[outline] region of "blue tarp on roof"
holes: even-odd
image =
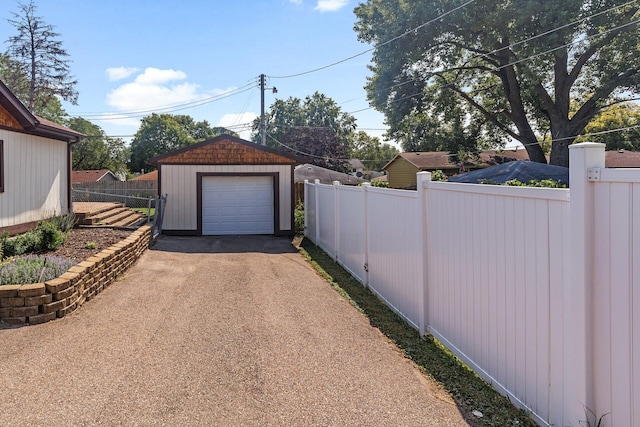
[[[483,180],[488,180],[502,184],[509,180],[516,179],[523,183],[527,183],[532,180],[538,180],[551,179],[569,185],[569,169],[564,167],[551,165],[529,161],[523,160],[517,161],[509,162],[487,168],[465,173],[455,176],[449,178],[448,181],[462,183],[478,183]]]

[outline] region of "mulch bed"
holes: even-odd
[[[77,262],[81,262],[107,248],[127,238],[132,232],[132,230],[101,228],[75,228],[68,233],[65,243],[52,254],[58,256],[71,259]],[[86,246],[93,246],[92,243],[95,244],[95,249],[91,249]]]

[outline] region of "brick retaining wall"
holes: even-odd
[[[104,250],[71,268],[58,278],[42,283],[18,285],[8,285],[0,286],[0,322],[15,326],[40,324],[57,318],[61,318],[80,307],[84,302],[92,299],[132,265],[148,247],[152,237],[152,227],[144,226],[135,231],[126,239]]]

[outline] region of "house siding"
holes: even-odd
[[[4,192],[0,193],[0,228],[10,227],[27,223],[36,222],[48,217],[67,214],[69,210],[67,193],[68,183],[68,174],[66,168],[68,164],[68,142],[61,141],[0,129],[0,140],[4,140],[4,162],[3,166],[4,180]]]
[[[292,165],[160,165],[160,192],[168,195],[163,226],[164,230],[181,231],[194,231],[198,229],[197,195],[197,173],[259,174],[279,173],[278,191],[280,195],[279,202],[279,216],[278,220],[279,230],[286,232],[292,230],[292,201],[290,196],[292,192]]]
[[[398,157],[390,164],[385,167],[388,175],[388,179],[389,187],[394,188],[405,188],[416,184],[416,173],[419,172],[419,169],[401,157]]]

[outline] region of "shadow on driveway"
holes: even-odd
[[[150,249],[154,251],[158,251],[182,253],[210,253],[254,253],[275,254],[296,253],[297,251],[291,241],[291,237],[280,237],[257,235],[245,235],[241,236],[160,236],[156,242]]]

